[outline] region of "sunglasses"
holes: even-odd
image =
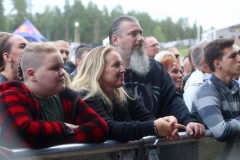
[[[179,54],[175,54],[175,56],[177,59],[180,55]]]

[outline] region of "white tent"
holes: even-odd
[[[103,46],[109,45],[109,37],[108,37],[104,39],[102,41]]]

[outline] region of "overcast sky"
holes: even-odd
[[[204,30],[208,30],[212,27],[219,29],[240,23],[240,0],[92,0],[91,1],[96,4],[101,11],[104,4],[108,9],[110,11],[119,4],[122,6],[124,13],[133,10],[141,12],[147,12],[154,20],[158,20],[160,21],[168,16],[170,16],[175,23],[180,17],[184,18],[188,18],[189,24],[192,25],[195,21],[203,26]],[[62,9],[66,0],[31,0],[33,6],[32,11],[42,13],[46,5],[48,5],[52,7],[56,5]],[[5,13],[9,13],[12,7],[10,0],[4,0]],[[90,0],[82,0],[81,0],[86,7]],[[73,4],[73,0],[69,0],[71,5]]]

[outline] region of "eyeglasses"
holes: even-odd
[[[177,59],[180,55],[179,54],[175,54],[175,56]]]
[[[159,47],[159,44],[157,43],[150,46],[144,48],[150,48],[148,47],[154,48]]]

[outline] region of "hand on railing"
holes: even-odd
[[[177,119],[173,116],[167,116],[162,118],[171,124],[170,125],[173,127],[176,127],[173,132],[171,137],[167,137],[163,138],[167,141],[169,140],[173,140],[174,138],[175,137],[179,139],[180,140],[182,140],[182,138],[178,133],[179,129],[185,129],[185,126],[178,124],[178,123]],[[176,126],[175,126],[173,125],[178,125]],[[178,128],[177,126],[179,126]]]
[[[78,128],[80,126],[76,125],[65,123],[66,127],[67,127],[66,134],[67,135],[73,135],[74,133],[74,129]]]
[[[202,124],[193,122],[189,122],[191,123],[188,123],[186,127],[186,131],[192,138],[197,140],[198,139],[202,138],[205,134],[206,133],[205,128]]]
[[[70,123],[65,123],[69,128],[73,130],[79,127],[78,125],[68,124]]]
[[[0,159],[3,160],[9,160],[8,155],[9,155],[13,154],[12,150],[9,149],[4,147],[0,146]]]
[[[180,124],[178,124],[177,119],[173,116],[169,116],[161,118],[160,118],[154,121],[154,123],[157,128],[158,132],[158,136],[165,136],[164,140],[173,140],[174,138],[175,137],[181,140],[182,139],[180,135],[178,133],[178,129],[185,129],[185,126],[184,126]]]

